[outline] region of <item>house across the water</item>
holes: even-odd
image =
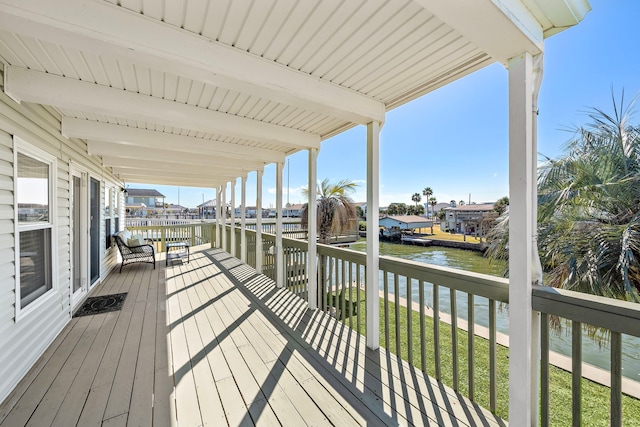
[[[399,216],[387,216],[379,219],[380,227],[383,227],[380,233],[382,237],[393,239],[394,238],[400,238],[401,233],[404,231],[408,231],[412,232],[417,229],[422,229],[427,228],[431,229],[431,233],[433,233],[433,221],[427,219],[423,217],[415,215],[403,215]]]

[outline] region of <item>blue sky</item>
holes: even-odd
[[[459,201],[490,202],[508,194],[508,100],[507,71],[501,64],[495,64],[389,112],[381,136],[380,183],[380,205],[384,206],[392,202],[411,203],[411,195],[429,186],[439,202]],[[587,122],[586,110],[592,106],[612,111],[611,92],[618,98],[624,88],[626,100],[640,92],[640,56],[637,51],[640,40],[640,0],[590,0],[592,10],[579,25],[547,39],[545,46],[544,76],[539,98],[538,135],[538,152],[554,158],[561,154],[563,145],[572,135],[566,130]],[[328,178],[334,181],[345,178],[355,181],[361,185],[352,196],[355,201],[366,201],[366,128],[360,126],[323,142],[318,159],[318,180]],[[286,204],[288,186],[290,203],[305,203],[300,190],[307,185],[307,151],[289,156],[284,175],[284,200]],[[180,187],[180,205],[192,207],[214,197],[213,189]],[[265,167],[263,207],[275,207],[275,165]],[[169,203],[178,203],[178,187],[127,184],[132,188],[156,188],[166,196]],[[255,172],[248,176],[247,205],[255,204]],[[240,185],[237,181],[236,205],[240,203]],[[636,114],[634,122],[640,120]]]

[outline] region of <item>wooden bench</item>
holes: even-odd
[[[120,274],[124,265],[137,262],[152,263],[155,270],[155,249],[153,245],[149,244],[145,244],[137,246],[128,246],[123,240],[119,234],[114,234],[113,236],[122,257],[122,262],[120,268]]]

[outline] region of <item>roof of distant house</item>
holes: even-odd
[[[428,223],[433,222],[424,217],[415,215],[398,215],[396,216],[391,216],[385,217],[395,220],[399,222],[410,224],[415,223],[423,223],[427,222]]]
[[[429,205],[429,209],[432,210],[437,211],[450,207],[450,203],[446,203],[442,202],[444,203],[439,203],[434,206]],[[426,206],[426,203],[425,204]]]
[[[452,207],[448,208],[444,208],[447,210],[466,211],[489,211],[493,210],[494,204],[492,203],[486,203],[484,204],[473,204],[458,206],[454,208]]]
[[[168,210],[178,210],[183,211],[189,209],[181,205],[171,204],[170,204],[167,209]]]
[[[285,209],[292,210],[301,210],[304,206],[304,204],[294,204],[287,207],[283,208]]]
[[[141,189],[127,188],[126,190],[128,198],[129,197],[159,197],[164,198],[165,196],[156,190],[154,189]]]
[[[197,206],[198,208],[209,207],[216,207],[216,199],[211,199]]]

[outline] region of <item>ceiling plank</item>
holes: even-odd
[[[521,0],[476,0],[472,1],[464,0],[415,0],[415,2],[444,22],[493,58],[506,66],[508,59],[526,51],[535,54],[543,52],[543,34],[541,26],[526,7]]]
[[[364,124],[374,121],[384,122],[385,108],[383,103],[349,89],[249,53],[150,18],[106,2],[89,2],[82,0],[70,0],[44,3],[40,0],[1,0],[0,28],[20,34],[37,37],[55,43],[73,46],[100,55],[125,57],[148,67],[222,87],[357,123]]]
[[[321,136],[297,130],[184,104],[150,96],[32,70],[7,66],[5,70],[5,92],[13,99],[75,110],[89,111],[95,114],[101,114],[163,124],[176,127],[281,145],[302,149],[319,148]]]
[[[87,140],[102,141],[122,145],[133,145],[150,148],[159,149],[179,150],[185,152],[215,154],[220,157],[227,158],[264,161],[265,163],[282,162],[286,157],[284,153],[272,150],[226,143],[219,141],[198,138],[124,126],[120,125],[66,117],[62,117],[62,134],[68,138],[79,138]]]

